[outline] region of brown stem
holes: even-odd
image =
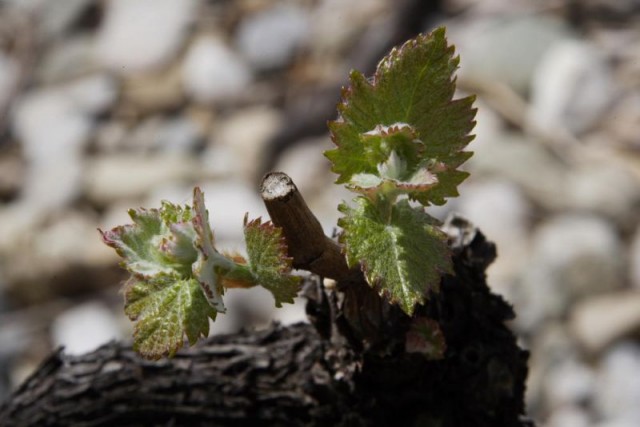
[[[308,207],[302,196],[289,176],[281,172],[270,172],[263,178],[260,190],[262,198],[273,223],[277,226],[282,228],[288,247],[289,256],[293,258],[293,267],[304,269],[319,275],[339,281],[344,281],[361,274],[359,269],[349,269],[344,256],[338,244],[324,234],[321,224]]]

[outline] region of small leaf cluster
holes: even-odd
[[[357,71],[350,72],[350,86],[343,90],[338,119],[328,124],[336,148],[325,153],[340,184],[357,194],[351,203],[341,203],[338,208],[343,215],[337,224],[343,229],[340,238],[348,265],[361,267],[369,284],[409,315],[413,315],[416,305],[424,303],[430,291],[437,291],[443,273],[452,273],[451,253],[437,220],[426,213],[425,207],[444,204],[447,198],[457,196],[457,187],[469,174],[457,169],[472,155],[465,148],[472,139],[475,111],[472,107],[473,96],[454,100],[455,82],[453,75],[459,63],[441,28],[429,34],[421,35],[390,52],[379,64],[373,77],[369,80]],[[102,239],[122,257],[122,266],[132,274],[124,288],[125,312],[135,322],[134,349],[147,358],[171,356],[182,346],[185,338],[193,345],[200,337],[208,335],[210,321],[226,311],[223,297],[228,288],[262,285],[273,294],[276,306],[292,302],[298,291],[300,279],[291,274],[292,263],[282,231],[270,222],[243,219],[247,258],[218,251],[201,190],[195,187],[192,205],[180,206],[164,201],[159,209],[129,210],[133,223],[102,232]],[[407,336],[407,351],[423,353],[432,358],[441,358],[445,351],[444,339],[438,325],[429,319],[416,318]]]
[[[342,100],[338,107],[339,118],[328,125],[336,148],[325,153],[333,165],[332,170],[339,175],[337,181],[358,194],[351,204],[343,203],[338,208],[345,215],[338,221],[343,230],[341,240],[350,266],[361,265],[369,283],[411,315],[416,305],[424,302],[428,292],[437,290],[441,275],[452,271],[451,257],[444,233],[437,227],[439,223],[425,212],[424,207],[445,204],[446,198],[458,196],[457,186],[469,175],[457,168],[473,154],[463,150],[474,137],[469,134],[474,125],[473,96],[454,100],[455,82],[453,74],[459,63],[452,46],[447,45],[444,29],[440,28],[427,35],[422,35],[393,50],[380,62],[372,79],[368,79],[355,70],[350,74],[350,86],[343,90]]]
[[[248,260],[236,254],[224,254],[217,250],[205,207],[203,193],[196,186],[193,196],[193,205],[179,206],[164,201],[160,209],[144,209],[130,210],[129,214],[133,222],[101,233],[103,241],[114,249],[123,259],[121,265],[132,274],[124,288],[125,312],[136,324],[134,332],[134,349],[146,357],[154,359],[167,355],[172,356],[183,344],[185,335],[192,346],[201,336],[207,337],[209,331],[209,320],[226,311],[223,298],[226,288],[262,285],[273,294],[277,307],[286,302],[291,304],[299,289],[299,278],[291,275],[291,263],[281,230],[269,222],[263,223],[260,219],[243,221]]]

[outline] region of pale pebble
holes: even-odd
[[[173,182],[189,182],[199,177],[199,165],[196,159],[191,156],[179,155],[171,153],[149,156],[125,154],[104,156],[91,159],[87,162],[87,172],[84,178],[85,191],[88,198],[98,204],[105,205],[121,199],[134,199],[143,197],[154,189]]]
[[[245,109],[221,121],[221,125],[217,129],[212,136],[213,144],[221,145],[229,147],[235,159],[233,166],[236,176],[252,181],[257,169],[261,162],[261,157],[270,139],[280,128],[283,119],[282,113],[272,108],[261,106],[257,106]]]
[[[239,180],[228,179],[220,182],[205,182],[200,186],[205,194],[205,200],[209,213],[209,220],[214,231],[215,236],[221,247],[226,247],[232,250],[237,250],[244,247],[243,219],[246,213],[250,220],[261,216],[264,222],[270,218],[258,194],[258,190]]]
[[[514,132],[495,133],[493,138],[483,138],[472,145],[475,154],[466,164],[467,170],[475,177],[482,175],[497,176],[511,181],[521,187],[526,197],[537,205],[553,210],[565,207],[567,203],[567,168],[539,141]]]
[[[592,398],[593,392],[596,386],[596,381],[595,374],[589,366],[573,358],[567,357],[565,360],[551,367],[547,374],[547,379],[545,385],[545,396],[551,406],[574,405],[578,406],[587,402]]]
[[[111,250],[100,241],[96,230],[97,218],[74,211],[68,211],[53,222],[40,230],[36,238],[32,239],[31,250],[31,255],[41,263],[54,266],[79,265],[97,267],[107,265],[112,261]]]
[[[587,296],[600,294],[618,289],[623,285],[622,274],[622,247],[616,231],[609,222],[595,216],[574,214],[564,214],[549,219],[536,230],[532,243],[531,255],[523,274],[514,288],[513,299],[518,315],[514,322],[517,327],[528,331],[532,330],[545,320],[562,316],[577,301]]]
[[[182,66],[182,79],[187,93],[196,101],[202,103],[211,103],[222,101],[231,100],[247,89],[252,80],[251,71],[241,58],[221,40],[215,37],[206,36],[200,38],[193,43],[188,52]]]
[[[640,291],[636,290],[612,293],[589,298],[577,304],[570,314],[570,325],[575,337],[586,350],[592,353],[598,354],[617,341],[630,336],[636,331],[640,329]]]
[[[511,289],[515,279],[521,272],[528,259],[529,228],[531,207],[519,187],[508,181],[500,179],[472,181],[461,187],[461,194],[456,209],[473,222],[482,232],[488,240],[496,244],[499,255],[495,262],[489,266],[487,273],[490,286],[508,299],[511,299]]]
[[[91,301],[69,309],[57,316],[53,321],[51,334],[54,346],[64,346],[66,355],[79,355],[89,352],[110,341],[123,338],[122,332],[118,329],[114,314],[101,302]]]
[[[640,399],[640,359],[640,346],[637,342],[630,341],[620,343],[614,347],[610,348],[600,363],[598,383],[594,404],[598,414],[603,419],[631,419],[640,420],[640,407],[638,403]]]
[[[309,19],[308,12],[293,3],[288,4],[277,4],[272,7],[245,17],[241,22],[236,35],[238,50],[249,62],[252,66],[259,70],[264,70],[278,68],[286,64],[307,39],[309,30]]]
[[[528,121],[536,128],[551,132],[565,129],[574,134],[579,134],[593,128],[609,106],[616,91],[612,75],[612,71],[606,57],[594,47],[583,41],[575,40],[565,40],[556,43],[550,48],[535,70],[532,86],[531,101]]]
[[[545,427],[591,427],[591,420],[589,415],[585,409],[578,406],[565,406],[553,411],[547,420],[544,424]]]
[[[104,20],[97,33],[96,44],[98,59],[108,68],[126,74],[130,74],[159,68],[169,62],[177,53],[183,42],[190,24],[194,21],[198,3],[194,0],[113,0],[107,3]]]
[[[460,74],[462,78],[506,84],[519,93],[526,94],[530,88],[533,72],[551,45],[572,35],[565,23],[556,18],[541,14],[513,14],[492,14],[480,19],[470,20],[460,20],[449,25],[447,31],[450,42],[455,44],[461,58]]]

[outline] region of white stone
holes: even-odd
[[[164,118],[153,115],[141,121],[131,129],[119,122],[111,122],[102,127],[98,133],[97,140],[99,144],[105,151],[116,152],[123,149],[127,151],[144,152],[157,152],[187,154],[193,153],[198,145],[202,143],[204,136],[199,126],[191,119],[183,114],[170,118]]]
[[[579,405],[589,400],[592,396],[596,386],[595,375],[591,368],[575,359],[571,358],[567,358],[551,368],[547,374],[547,380],[545,386],[545,396],[549,403],[554,406],[571,405]]]
[[[23,96],[15,106],[12,117],[12,127],[23,148],[23,153],[29,165],[21,198],[44,210],[60,208],[77,196],[80,190],[84,150],[89,140],[94,124],[92,115],[101,111],[110,106],[115,99],[116,93],[112,79],[104,75],[97,75],[62,86],[34,91]]]
[[[0,225],[3,236],[0,242],[0,253],[3,259],[1,267],[7,276],[9,284],[22,283],[30,283],[36,287],[50,279],[54,279],[74,267],[87,268],[103,268],[114,263],[113,251],[101,242],[96,228],[98,224],[97,218],[75,211],[67,211],[62,214],[51,215],[47,218],[36,217],[37,223],[27,224],[25,219],[18,217],[3,231],[4,225]],[[6,219],[7,211],[0,212],[0,220]]]
[[[35,12],[40,8],[47,3],[47,0],[4,0],[4,3],[8,6],[13,8],[13,7],[17,8],[22,11],[31,13]]]
[[[640,201],[640,182],[632,172],[623,168],[611,161],[604,155],[598,159],[587,163],[575,168],[568,173],[567,190],[568,202],[574,209],[588,211],[604,215],[620,225],[634,224],[637,220],[637,212],[635,207]]]
[[[118,91],[117,83],[113,77],[105,73],[91,75],[74,81],[63,88],[64,95],[72,105],[76,111],[87,114],[98,114],[107,110],[114,104],[117,99]]]
[[[258,195],[258,190],[239,180],[226,179],[222,181],[204,183],[201,187],[205,195],[205,202],[209,212],[209,219],[217,241],[221,248],[227,248],[231,250],[239,250],[244,248],[243,221],[244,216],[247,212],[250,220],[261,216],[264,221],[269,219],[267,211]]]
[[[555,42],[569,37],[570,33],[564,22],[543,14],[523,14],[519,15],[494,14],[482,19],[462,20],[447,27],[447,36],[450,42],[455,44],[461,58],[460,77],[505,84],[522,94],[526,94],[530,86],[533,71],[549,47]]]
[[[476,226],[481,230],[488,240],[496,243],[499,255],[495,262],[488,268],[488,283],[500,293],[510,299],[509,290],[515,278],[521,271],[527,259],[529,238],[528,233],[531,207],[519,188],[511,182],[503,180],[487,180],[485,181],[472,181],[465,185],[461,192],[457,209]]]
[[[12,127],[23,148],[23,153],[29,165],[25,178],[25,185],[20,197],[32,207],[41,210],[60,209],[79,195],[84,165],[84,152],[94,126],[94,115],[110,107],[116,99],[117,91],[113,78],[102,73],[84,78],[62,86],[43,89],[26,94],[15,106],[12,117]]]
[[[465,193],[460,199],[458,207],[462,214],[471,219],[475,225],[479,227],[488,239],[497,243],[499,247],[503,246],[505,250],[511,251],[516,246],[522,246],[526,242],[530,208],[527,201],[523,196],[520,189],[511,182],[500,179],[496,180],[474,181],[465,186]]]
[[[201,37],[193,43],[187,54],[182,67],[182,79],[187,92],[196,102],[209,103],[232,99],[244,91],[251,82],[252,77],[249,69],[242,59],[221,40],[215,37]]]
[[[611,291],[621,287],[623,283],[622,271],[622,248],[616,231],[609,222],[594,216],[570,214],[555,217],[544,223],[536,230],[533,241],[531,255],[520,283],[514,287],[514,301],[518,315],[514,323],[525,330],[530,330],[546,319],[561,317],[574,302],[584,297]]]
[[[640,420],[640,382],[640,345],[636,342],[621,343],[610,349],[602,360],[599,372],[598,385],[594,402],[594,406],[602,419]]]
[[[125,198],[137,199],[143,197],[154,189],[173,182],[189,182],[198,178],[199,164],[193,157],[170,153],[151,156],[124,154],[97,157],[88,161],[84,184],[87,197],[100,204],[107,204]]]
[[[8,358],[15,358],[15,354],[23,354],[23,352],[28,351],[29,347],[33,344],[33,335],[32,324],[26,321],[19,322],[20,317],[16,316],[18,319],[4,323],[3,326],[0,330],[0,360],[4,361]],[[6,312],[6,306],[3,300],[2,312]],[[0,392],[2,391],[0,385]],[[1,284],[0,289],[2,289]]]
[[[297,143],[289,148],[280,155],[276,164],[273,170],[283,172],[290,176],[298,188],[303,194],[306,199],[311,192],[318,192],[324,190],[335,180],[335,175],[329,172],[330,163],[322,153],[335,147],[328,136],[324,136],[317,138],[311,138]]]
[[[294,298],[294,304],[283,304],[281,308],[276,308],[273,314],[273,320],[285,325],[290,325],[301,322],[308,323],[308,320],[305,309],[306,303],[306,299],[300,298]]]
[[[237,34],[237,45],[241,54],[249,61],[252,66],[260,70],[277,68],[285,65],[293,56],[298,48],[307,40],[309,29],[309,17],[306,11],[293,3],[288,4],[278,4],[270,8],[245,17],[241,22]]]
[[[252,181],[259,165],[267,142],[278,130],[282,122],[282,117],[279,111],[265,107],[252,107],[243,110],[222,121],[221,125],[213,135],[213,143],[229,147],[234,158],[233,165],[236,175]]]
[[[640,423],[640,411],[635,414],[629,414],[612,418],[605,421],[600,422],[593,424],[593,427],[637,427]]]
[[[194,185],[184,182],[169,182],[163,185],[153,188],[143,202],[142,206],[153,207],[160,207],[163,200],[176,204],[183,205],[185,204],[192,205]]]
[[[117,321],[111,311],[102,302],[88,302],[70,309],[57,316],[53,322],[51,334],[54,346],[64,346],[65,354],[78,355],[89,352],[110,341],[123,338],[121,333],[117,326]]]
[[[73,82],[66,85],[39,90],[28,93],[20,99],[13,112],[13,128],[24,148],[24,154],[29,162],[41,163],[64,156],[79,154],[84,149],[88,141],[88,137],[93,125],[91,115],[99,113],[113,105],[117,96],[117,87],[113,78],[105,74],[96,74]]]
[[[548,411],[555,403],[548,398],[548,383],[551,378],[550,373],[569,360],[576,361],[580,359],[580,351],[564,322],[552,321],[537,329],[529,345],[531,352],[529,363],[529,374],[527,378],[527,384],[526,403],[529,408],[535,408],[536,413]]]
[[[621,244],[616,231],[609,222],[598,217],[568,214],[559,216],[544,224],[537,230],[534,247],[534,257],[542,260],[543,264],[552,269],[555,283],[559,286],[565,288],[576,297],[588,296],[620,288],[623,283],[620,271],[623,255]]]
[[[219,144],[210,144],[201,155],[203,165],[203,169],[207,172],[207,176],[211,176],[217,178],[222,178],[222,179],[236,176],[238,172],[237,164],[239,163],[239,157],[230,146]]]
[[[486,144],[490,144],[497,139],[504,138],[503,131],[504,125],[503,118],[499,116],[497,112],[481,98],[477,98],[473,106],[478,109],[475,118],[476,124],[473,130],[475,137],[468,146],[468,150],[474,152],[479,149],[481,150]],[[472,164],[476,156],[475,153],[467,163]],[[456,93],[455,98],[463,97],[464,95]]]
[[[550,209],[556,209],[567,205],[567,168],[538,141],[524,137],[519,133],[492,133],[493,138],[484,136],[481,140],[472,143],[472,148],[475,154],[466,164],[473,178],[483,175],[497,176],[511,181],[521,187],[528,198],[540,206]]]
[[[528,119],[535,128],[551,132],[564,129],[574,134],[579,134],[592,128],[609,107],[615,93],[611,68],[604,55],[594,47],[582,41],[574,40],[566,40],[554,44],[545,55],[535,72],[532,86],[530,110]]]
[[[96,229],[97,223],[96,218],[90,217],[74,211],[70,211],[62,215],[56,221],[39,231],[36,238],[32,235],[31,255],[35,259],[39,260],[38,264],[45,264],[53,269],[68,265],[103,266],[112,260],[110,249],[100,241]]]
[[[300,322],[307,322],[305,307],[306,300],[299,298],[294,298],[294,304],[285,303],[279,308],[275,307],[273,294],[260,285],[249,289],[228,289],[224,296],[227,313],[217,317],[211,328],[211,334],[236,333],[243,328],[259,328],[264,327],[274,320],[285,326]]]
[[[579,303],[572,311],[570,317],[570,325],[574,335],[583,347],[593,353],[599,353],[613,343],[630,335],[640,329],[640,292],[636,290],[608,294],[597,297],[593,297]]]
[[[362,28],[389,11],[394,6],[385,0],[320,0],[312,11],[309,21],[312,44],[311,48],[315,50],[318,55],[324,55],[341,52],[358,34]],[[345,25],[346,21],[350,25]]]
[[[34,208],[42,211],[62,209],[79,196],[82,190],[82,180],[84,172],[84,161],[79,153],[70,152],[65,155],[53,156],[48,160],[37,163],[31,163],[24,180],[24,185],[20,200],[25,201]]]
[[[77,155],[86,145],[91,128],[91,120],[76,109],[63,90],[43,90],[29,93],[23,97],[15,107],[13,118],[13,128],[16,135],[23,146],[25,158],[31,163],[39,164],[71,155]]]
[[[22,242],[35,232],[39,224],[44,218],[46,211],[42,209],[40,205],[36,205],[31,201],[20,200],[5,207],[0,207],[0,254],[6,255],[0,258],[0,267],[2,266],[3,258],[8,258]]]
[[[578,406],[565,406],[567,407],[562,407],[552,412],[550,416],[544,424],[545,427],[591,427],[591,420],[585,409]]]
[[[197,0],[111,0],[107,5],[103,24],[97,34],[96,47],[99,60],[106,66],[115,71],[128,74],[146,71],[163,66],[167,63],[176,55],[184,40],[189,26],[194,20],[197,7]]]
[[[175,118],[165,121],[157,138],[156,144],[159,149],[164,152],[179,153],[183,153],[187,154],[195,151],[196,147],[201,143],[204,136],[201,132],[201,130],[194,121],[184,116],[180,116]]]

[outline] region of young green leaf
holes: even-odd
[[[166,209],[173,209],[174,205],[164,204],[161,210],[153,209],[148,210],[144,209],[128,210],[134,224],[122,225],[101,233],[104,242],[115,250],[123,259],[121,266],[130,272],[141,277],[150,277],[162,274],[170,275],[179,277],[185,274],[191,268],[180,261],[182,257],[196,260],[196,252],[192,245],[189,249],[183,247],[182,233],[173,231],[170,223],[165,222],[162,211]]]
[[[422,165],[421,154],[424,150],[424,144],[416,139],[415,131],[407,124],[396,124],[390,127],[378,126],[373,130],[362,135],[362,143],[365,149],[365,154],[372,164],[376,164],[377,173],[358,173],[351,176],[346,186],[354,191],[362,193],[374,198],[379,195],[383,195],[388,199],[393,199],[402,193],[410,195],[414,192],[424,192],[438,183],[436,176],[428,170],[430,165]]]
[[[178,349],[182,347],[185,333],[192,346],[201,336],[206,337],[209,332],[209,318],[216,319],[216,310],[209,305],[196,279],[177,279],[165,276],[159,276],[150,280],[138,281],[134,276],[125,287],[125,312],[136,324],[134,330],[134,349],[146,358],[157,359],[163,356],[173,356]]]
[[[389,204],[387,212],[382,212],[369,198],[357,197],[353,208],[341,203],[339,210],[346,215],[339,220],[339,224],[344,230],[340,240],[344,245],[348,263],[352,266],[361,264],[368,282],[378,288],[381,294],[386,294],[392,302],[397,303],[409,316],[413,313],[415,305],[423,303],[428,291],[437,290],[441,274],[452,272],[452,263],[446,241],[446,235],[435,226],[435,220],[421,210],[411,207],[406,199],[394,204]]]
[[[260,218],[250,221],[245,215],[244,226],[245,242],[249,260],[249,269],[254,276],[256,281],[272,293],[275,299],[276,307],[281,307],[283,302],[292,303],[299,290],[299,277],[290,275],[292,260],[287,254],[287,247],[281,229],[269,222],[262,223]]]
[[[429,34],[420,36],[391,51],[379,64],[371,82],[356,70],[351,73],[349,89],[343,90],[342,102],[338,105],[339,119],[329,123],[332,138],[337,147],[325,154],[333,162],[333,171],[339,174],[337,182],[359,187],[351,178],[358,174],[373,174],[382,178],[378,166],[389,158],[392,150],[407,164],[406,176],[401,182],[411,181],[408,177],[418,174],[412,181],[419,187],[406,189],[406,195],[426,206],[431,204],[442,205],[447,197],[457,196],[457,186],[466,178],[467,173],[455,170],[472,155],[461,150],[474,138],[469,134],[474,125],[473,97],[453,100],[455,85],[453,74],[459,63],[452,46],[448,46],[442,27]],[[415,149],[410,149],[407,138],[414,144]]]
[[[208,318],[215,319],[216,313],[226,311],[222,298],[224,275],[233,270],[236,277],[241,275],[244,267],[220,254],[215,248],[202,193],[199,188],[194,188],[193,207],[188,206],[182,207],[164,201],[160,209],[141,209],[128,211],[134,224],[123,225],[102,233],[103,242],[115,249],[123,259],[122,266],[133,274],[125,289],[125,311],[135,322],[134,347],[143,355],[150,358],[158,358],[164,355],[171,355],[182,346],[184,334],[192,345],[199,337],[208,335]]]

